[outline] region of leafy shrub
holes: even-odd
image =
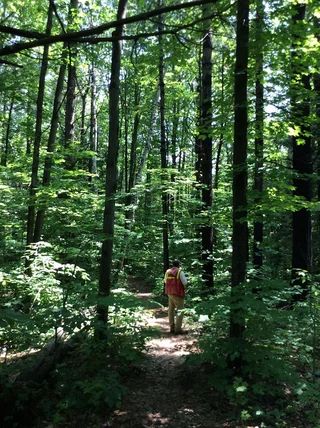
[[[319,416],[319,385],[312,382],[312,374],[319,363],[317,356],[319,306],[317,287],[315,283],[309,301],[291,305],[292,296],[297,292],[283,281],[266,279],[261,282],[247,281],[237,302],[246,316],[246,327],[244,339],[241,343],[236,341],[232,342],[228,336],[230,299],[227,287],[218,289],[216,294],[198,302],[194,311],[202,320],[202,331],[199,341],[201,353],[192,357],[189,361],[194,364],[204,363],[208,369],[208,382],[210,386],[224,394],[238,411],[237,418],[243,421],[248,420],[263,424],[260,426],[290,426],[290,420],[303,412],[304,417],[311,425]],[[230,363],[242,353],[242,375],[234,378]]]

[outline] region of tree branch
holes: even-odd
[[[64,33],[66,33],[66,31],[63,23],[58,13],[57,8],[55,4],[54,0],[49,0],[51,5],[53,9],[53,11],[60,25],[63,32]]]
[[[96,27],[73,32],[60,34],[42,38],[34,41],[22,43],[17,43],[3,47],[0,51],[0,56],[9,55],[20,52],[27,49],[67,41],[69,42],[86,37],[100,34],[107,30],[124,25],[146,20],[155,16],[174,11],[193,7],[211,3],[217,3],[219,0],[194,0],[189,2],[158,8],[148,12],[143,13],[122,19],[109,22]]]
[[[204,18],[199,18],[187,24],[179,26],[175,26],[175,28],[170,30],[164,30],[160,32],[158,31],[150,32],[146,32],[130,35],[122,35],[121,37],[117,36],[105,37],[87,37],[74,40],[79,43],[83,43],[96,44],[102,42],[111,42],[117,40],[137,40],[141,38],[156,37],[160,35],[174,35],[176,36],[179,31],[190,28],[196,24],[202,22]],[[217,16],[217,14],[213,14],[208,17],[211,19]],[[207,20],[208,16],[204,19]]]
[[[19,64],[17,64],[13,62],[5,60],[0,60],[0,65],[7,65],[20,68],[23,68],[23,66]]]
[[[10,34],[23,37],[30,38],[43,39],[47,36],[43,33],[42,33],[35,31],[31,31],[22,29],[18,29],[13,27],[2,25],[0,25],[0,33]]]

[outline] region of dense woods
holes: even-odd
[[[207,401],[219,401],[225,409],[225,426],[294,427],[318,427],[320,417],[319,406],[320,347],[319,334],[320,312],[319,180],[320,130],[320,8],[317,0],[236,0],[198,0],[182,2],[167,0],[17,0],[0,2],[0,278],[1,426],[99,426],[99,417],[109,415],[120,405],[124,393],[123,380],[142,357],[146,340],[155,333],[143,323],[143,309],[168,303],[162,295],[163,275],[173,259],[180,259],[188,278],[185,319],[197,338],[197,351],[187,357],[184,370],[204,370]],[[135,296],[131,283],[146,286],[154,297],[142,301]]]

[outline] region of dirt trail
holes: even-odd
[[[114,412],[109,427],[118,428],[168,427],[177,428],[218,428],[230,426],[227,424],[216,423],[217,418],[214,411],[201,394],[194,392],[192,386],[193,380],[189,379],[184,370],[183,363],[192,350],[196,350],[196,340],[194,332],[190,331],[187,335],[170,335],[168,325],[167,310],[163,308],[147,310],[148,324],[158,328],[160,332],[160,337],[150,339],[147,343],[146,356],[137,372],[127,383],[128,393],[125,398],[120,409]],[[141,299],[152,299],[151,293],[138,293]],[[192,378],[195,374],[190,371]]]

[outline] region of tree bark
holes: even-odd
[[[225,89],[225,49],[222,50],[221,69],[221,96],[220,105],[221,109],[220,126],[220,132],[217,150],[216,161],[215,165],[214,186],[214,190],[218,190],[220,168],[221,154],[224,140],[225,120],[225,110],[224,106],[225,100],[224,101]]]
[[[121,100],[122,107],[121,108],[123,112],[124,130],[124,151],[123,158],[124,166],[123,164],[124,176],[124,190],[126,194],[128,192],[129,184],[129,141],[128,143],[129,135],[129,120],[128,115],[129,117],[128,108],[128,76],[126,72],[124,80],[124,87],[123,96]]]
[[[67,84],[66,104],[65,111],[65,121],[64,142],[66,150],[71,152],[74,150],[73,145],[75,133],[75,113],[76,91],[76,84],[77,80],[76,73],[77,73],[76,68],[77,50],[74,43],[69,43],[68,47],[69,51],[68,71]],[[69,17],[69,27],[73,28],[72,27],[74,23],[75,17],[78,7],[78,0],[71,0],[70,4]],[[76,160],[74,156],[70,152],[66,157],[66,169],[74,169],[76,164]]]
[[[256,6],[255,33],[256,37],[255,46],[255,65],[256,69],[255,94],[255,155],[254,178],[255,205],[261,201],[263,189],[263,158],[264,136],[264,97],[263,74],[263,36],[264,14],[264,9],[263,0],[256,0]],[[254,221],[253,240],[253,265],[257,271],[262,268],[263,262],[263,256],[261,247],[263,240],[263,223],[260,219]]]
[[[313,84],[315,100],[315,123],[313,127],[313,133],[315,146],[317,153],[317,157],[316,168],[318,179],[317,181],[316,196],[319,202],[320,200],[320,70],[313,75]],[[320,19],[315,17],[314,20],[314,32],[317,39],[320,44]],[[316,222],[317,224],[317,234],[319,234],[320,228],[320,216],[318,213]],[[317,240],[314,240],[315,248],[315,253],[319,251],[318,249]],[[319,262],[319,257],[315,258],[317,261],[317,270],[318,272],[320,267]]]
[[[97,115],[96,97],[97,95],[96,80],[94,66],[92,63],[91,74],[91,94],[90,117],[90,150],[97,153],[98,147],[98,136]],[[90,158],[89,163],[89,170],[90,174],[97,174],[97,156],[95,155]],[[92,181],[93,176],[90,176],[90,181]]]
[[[202,209],[205,213],[206,217],[204,221],[206,223],[201,226],[202,258],[202,266],[203,272],[202,276],[205,288],[212,291],[213,283],[213,230],[211,216],[212,203],[213,199],[212,190],[212,40],[210,24],[211,20],[204,22],[204,32],[202,46],[202,52],[201,67],[202,71],[201,76],[202,81],[201,86],[200,124],[201,151],[202,205]],[[210,14],[210,6],[204,5],[202,14],[204,18]]]
[[[115,40],[112,45],[111,76],[109,90],[109,137],[106,162],[106,181],[105,202],[103,226],[104,239],[102,243],[102,248],[100,264],[99,289],[99,296],[104,297],[110,294],[112,283],[112,265],[114,234],[115,206],[115,198],[117,187],[117,165],[119,146],[119,108],[120,86],[121,47],[120,40]],[[98,304],[97,311],[99,321],[106,325],[108,319],[108,306],[105,304]],[[117,15],[118,20],[125,19],[127,0],[119,0]],[[112,33],[116,36],[121,36],[124,28],[120,26]]]
[[[12,96],[9,107],[7,123],[5,129],[4,142],[3,146],[3,150],[1,158],[1,166],[7,166],[8,157],[9,153],[10,145],[10,134],[12,122],[12,115],[14,104],[14,100],[15,102],[14,96]]]
[[[134,110],[135,108],[133,127],[131,142],[130,153],[129,172],[128,189],[130,193],[135,184],[137,164],[137,159],[136,157],[137,153],[138,133],[140,122],[140,117],[139,106],[140,102],[139,89],[138,85],[136,83],[134,91],[135,91],[134,98]]]
[[[30,97],[30,89],[28,89],[28,94],[27,111],[26,130],[26,154],[27,156],[31,155],[31,151],[33,135],[33,128],[32,109]]]
[[[179,100],[175,100],[173,104],[173,113],[172,126],[171,147],[172,169],[171,178],[171,182],[175,182],[176,177],[177,161],[177,153],[178,135],[178,131],[180,115],[180,104]],[[174,232],[175,210],[175,196],[171,193],[169,196],[169,210],[170,214],[169,229],[171,234],[175,233]]]
[[[234,346],[237,346],[238,355],[235,359],[230,359],[229,363],[233,370],[234,374],[239,374],[242,370],[242,348],[244,340],[245,322],[244,310],[241,306],[244,290],[244,283],[246,276],[246,265],[248,258],[248,237],[247,214],[247,143],[248,122],[247,89],[248,80],[247,75],[248,69],[249,18],[249,0],[238,0],[237,7],[236,61],[235,66],[234,97],[234,136],[233,159],[233,199],[232,210],[233,208],[232,259],[231,296],[230,317],[230,337]]]
[[[81,108],[80,129],[79,131],[80,135],[80,145],[83,149],[87,148],[86,139],[87,128],[86,127],[86,117],[87,99],[88,91],[92,89],[91,86],[91,68],[89,74],[88,79],[88,83],[86,86],[85,90],[80,94],[81,100]],[[90,113],[90,126],[91,124],[91,111]],[[87,170],[90,170],[89,166]],[[91,110],[91,106],[90,104],[90,108]],[[90,148],[90,144],[89,142],[89,146]],[[90,166],[90,161],[89,164]]]
[[[195,156],[195,164],[196,180],[198,183],[202,183],[202,158],[203,154],[202,145],[202,138],[200,138],[201,134],[201,108],[199,108],[197,114],[197,119],[199,126],[199,131],[196,137],[194,150]],[[202,69],[201,65],[202,51],[202,44],[199,48],[198,59],[198,84],[197,89],[198,101],[198,105],[201,106],[202,104]]]
[[[301,130],[298,136],[292,136],[292,143],[293,150],[292,159],[292,163],[294,175],[293,184],[295,189],[294,194],[305,199],[307,201],[311,201],[312,197],[312,183],[311,176],[313,171],[312,160],[312,152],[309,119],[310,113],[310,75],[302,74],[302,54],[300,50],[301,37],[301,26],[304,20],[306,11],[306,4],[298,4],[294,5],[293,26],[293,42],[291,60],[292,68],[291,105],[292,123],[300,127]],[[294,299],[305,299],[309,292],[309,287],[310,283],[304,275],[311,272],[312,266],[312,243],[311,214],[310,210],[305,207],[293,213],[292,226],[292,285],[300,288],[299,294]]]
[[[168,221],[169,211],[169,197],[164,187],[164,182],[167,178],[166,174],[167,164],[167,148],[165,124],[165,94],[164,71],[164,57],[162,35],[161,33],[164,27],[162,15],[161,17],[160,15],[158,29],[160,34],[158,38],[159,44],[159,63],[158,67],[159,73],[159,90],[160,98],[159,102],[160,112],[160,145],[161,167],[162,172],[161,176],[162,180],[162,232],[163,254],[163,271],[165,272],[169,267],[169,225]],[[158,2],[158,7],[161,7],[161,1]]]

